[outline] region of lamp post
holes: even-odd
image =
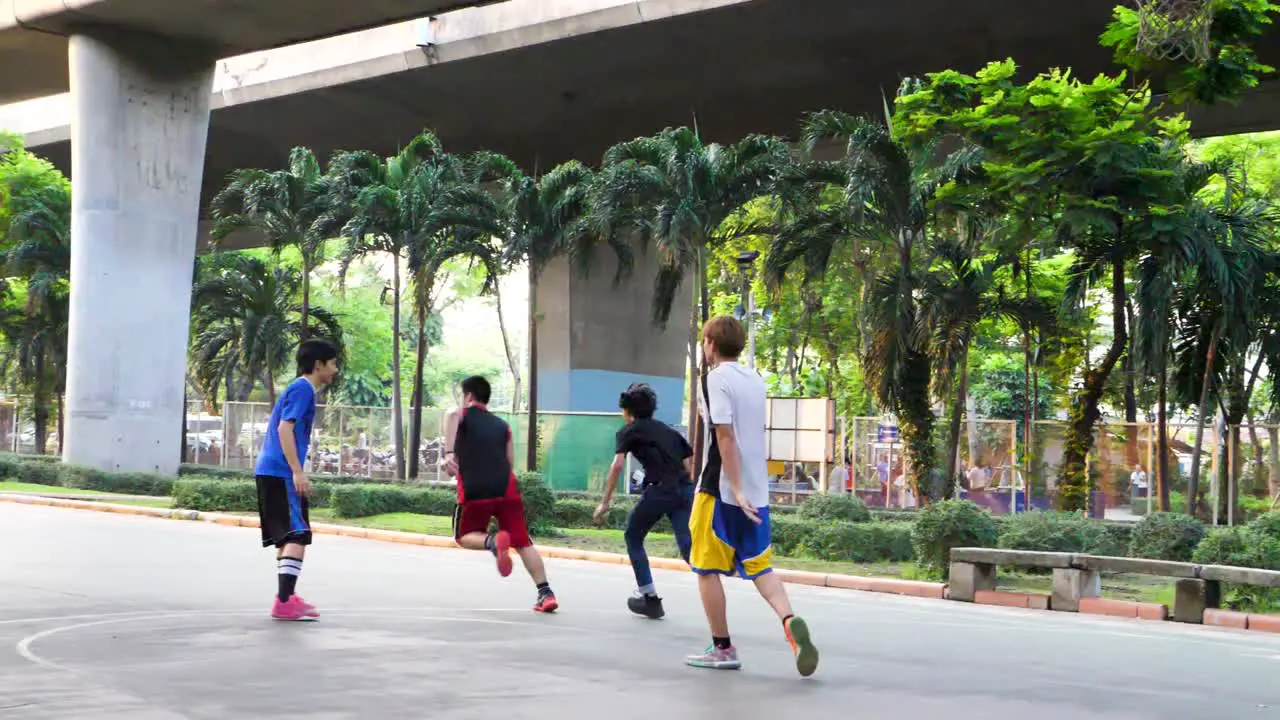
[[[754,368],[755,335],[754,326],[754,295],[751,289],[752,275],[751,271],[754,263],[760,255],[760,251],[747,251],[739,254],[736,259],[742,278],[742,293],[743,297],[742,304],[745,310],[748,337],[747,354],[747,361],[748,367]]]

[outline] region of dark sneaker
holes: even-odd
[[[795,654],[797,670],[801,676],[806,677],[811,676],[817,669],[819,658],[818,651],[812,642],[809,630],[804,620],[798,617],[792,616],[785,624],[786,636]]]
[[[661,598],[655,595],[642,595],[638,594],[628,598],[627,605],[631,612],[652,619],[661,619],[665,614]]]
[[[554,594],[550,593],[540,594],[533,608],[534,612],[545,613],[554,613],[559,607],[558,602]]]

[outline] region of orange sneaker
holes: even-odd
[[[796,657],[796,666],[800,675],[804,677],[810,676],[816,671],[819,660],[819,654],[817,649],[812,643],[810,633],[806,622],[797,616],[793,616],[784,623],[786,636]]]

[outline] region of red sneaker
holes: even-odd
[[[554,594],[547,593],[539,596],[533,608],[534,612],[547,613],[554,613],[559,607],[558,602]]]
[[[494,537],[494,551],[496,559],[498,571],[501,576],[506,577],[510,575],[512,571],[513,565],[510,555],[511,543],[509,534],[505,531],[499,531]]]
[[[273,619],[284,621],[314,621],[319,615],[314,613],[314,609],[301,602],[299,597],[294,595],[284,602],[279,601],[278,597],[275,599],[271,615]]]

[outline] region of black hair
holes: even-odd
[[[320,339],[309,339],[300,344],[296,354],[296,363],[298,376],[311,374],[319,364],[338,358],[339,354],[335,345],[326,340]]]
[[[642,419],[648,419],[652,417],[657,407],[657,394],[645,383],[636,383],[629,386],[620,396],[618,405],[621,409],[625,410],[634,417]]]
[[[464,394],[469,394],[473,396],[477,402],[487,405],[489,403],[491,395],[491,388],[490,384],[484,377],[478,376],[470,376],[463,380],[461,384],[461,389]]]

